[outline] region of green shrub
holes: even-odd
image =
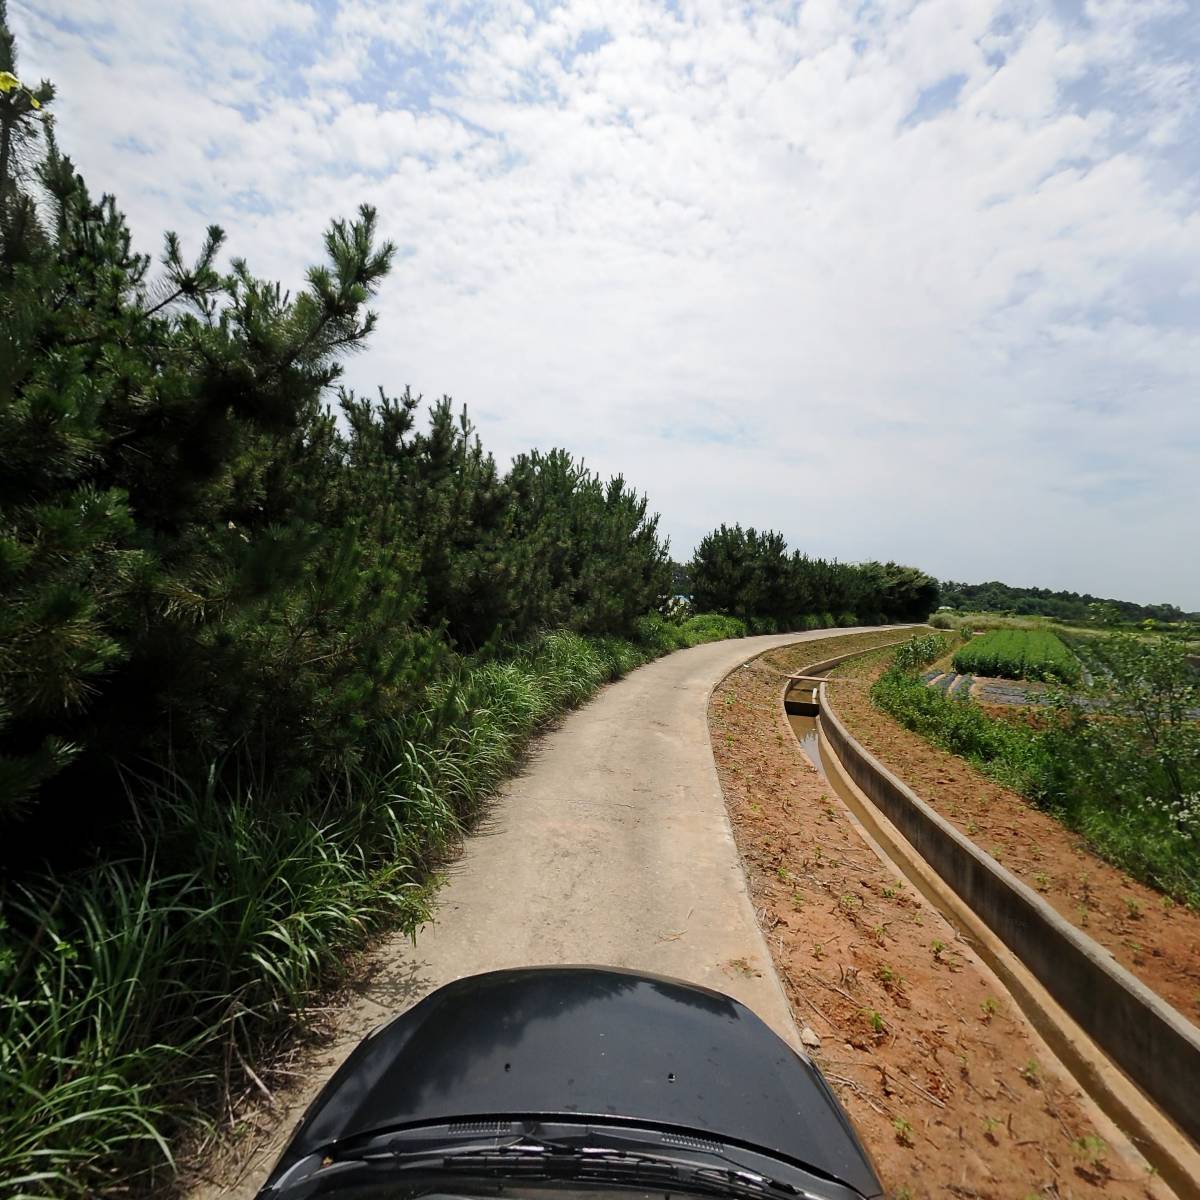
[[[685,646],[692,646],[708,642],[747,636],[747,628],[744,622],[736,618],[721,614],[705,613],[690,617],[681,628]]]
[[[943,636],[932,634],[926,635],[915,635],[895,649],[891,662],[891,672],[909,672],[934,661],[945,652],[946,640]]]
[[[745,622],[749,634],[754,635],[772,634],[781,631],[776,619],[769,617],[752,617]]]
[[[687,645],[681,624],[665,618],[657,612],[643,616],[635,625],[635,639],[638,645],[645,647],[648,652],[654,656],[658,656]]]
[[[942,630],[952,630],[958,627],[958,623],[956,619],[952,614],[946,613],[937,613],[930,617],[928,623],[931,627]]]
[[[846,628],[855,627],[859,624],[859,619],[854,613],[844,613],[838,619],[837,623],[838,627]]]
[[[819,617],[814,614],[809,614],[804,616],[801,624],[802,631],[814,631],[821,628],[821,622]]]

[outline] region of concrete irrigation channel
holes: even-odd
[[[834,666],[858,654],[811,664],[784,682],[782,700],[790,723],[805,752],[877,846],[962,934],[1004,983],[1014,1001],[1093,1100],[1121,1128],[1178,1195],[1200,1197],[1200,1031],[1114,960],[1102,946],[1067,922],[1036,893],[946,821],[854,738],[837,713],[837,687],[825,678]]]

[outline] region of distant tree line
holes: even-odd
[[[940,587],[940,604],[962,611],[1010,612],[1016,615],[1039,615],[1066,621],[1082,621],[1093,619],[1099,612],[1107,620],[1140,622],[1150,619],[1167,623],[1200,619],[1200,613],[1187,613],[1174,604],[1157,604],[1145,605],[1069,591],[1014,587],[995,581],[973,584],[942,580]]]
[[[693,604],[699,610],[727,613],[747,621],[753,630],[787,630],[818,627],[835,623],[847,625],[926,620],[938,603],[938,581],[918,569],[889,562],[843,563],[810,556],[788,548],[782,533],[723,525],[703,538],[686,570]]]

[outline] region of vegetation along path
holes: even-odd
[[[216,1164],[194,1194],[205,1197],[252,1197],[302,1108],[349,1050],[367,1031],[453,978],[492,969],[545,963],[606,963],[676,976],[735,995],[795,1044],[797,1035],[750,902],[714,766],[706,716],[709,693],[727,672],[761,651],[795,641],[828,637],[827,630],[715,642],[670,654],[612,685],[534,745],[524,771],[502,789],[484,822],[450,870],[433,921],[412,944],[400,936],[380,948],[373,971],[336,1018],[333,1042],[321,1048],[320,1060],[304,1063],[293,1093],[276,1101],[253,1145],[244,1145],[235,1163]]]
[[[1194,1023],[1200,1015],[1200,913],[1177,903],[1094,854],[1082,837],[1020,795],[983,774],[977,767],[905,728],[871,702],[870,688],[886,667],[887,657],[869,656],[834,670],[836,711],[855,737],[941,814],[983,850],[1039,892],[1061,916],[1106,948],[1114,959]]]

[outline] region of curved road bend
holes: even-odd
[[[797,1032],[750,901],[714,766],[707,724],[707,699],[724,674],[768,648],[829,636],[828,630],[711,643],[667,655],[607,687],[533,744],[523,771],[500,790],[438,893],[435,916],[413,943],[400,936],[387,940],[372,957],[380,965],[337,1019],[337,1040],[306,1068],[304,1081],[280,1108],[274,1135],[226,1177],[195,1190],[194,1197],[249,1199],[261,1183],[303,1108],[364,1033],[452,979],[493,969],[542,964],[606,964],[675,976],[733,994],[795,1046]]]

